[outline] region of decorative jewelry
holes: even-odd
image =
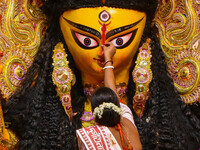
[[[180,96],[183,102],[192,104],[193,103],[197,101],[199,101],[200,102],[200,77],[200,72],[199,74],[200,68],[200,54],[198,50],[194,49],[183,49],[177,56],[172,59],[168,65],[169,66],[168,69],[171,76],[173,80],[175,87],[180,94]]]
[[[0,74],[1,74],[3,70],[3,66],[0,61]],[[0,59],[3,55],[3,54],[0,50]]]
[[[22,1],[18,1],[13,2],[10,0],[6,1],[1,1],[1,9],[0,13],[1,19],[0,18],[1,25],[0,30],[2,39],[1,40],[0,59],[0,73],[0,89],[2,96],[5,100],[9,100],[9,99],[15,92],[20,86],[22,81],[26,77],[26,72],[31,65],[34,59],[41,41],[43,38],[46,28],[45,21],[46,23],[46,17],[39,8],[40,4],[39,0],[29,1],[28,0]],[[17,9],[11,9],[15,7]],[[3,57],[2,55],[3,52]]]
[[[0,60],[0,64],[3,66],[2,71],[0,74],[0,90],[2,95],[4,99],[9,99],[14,93],[17,88],[21,86],[20,85],[21,81],[25,78],[27,70],[31,65],[33,59],[28,52],[23,49],[19,47],[14,47],[10,49],[8,49],[6,50]]]
[[[68,65],[69,62],[67,60],[67,55],[65,52],[65,50],[62,43],[58,43],[54,48],[53,53],[54,51],[53,58],[53,62],[54,70],[53,68],[52,78],[53,82],[57,87],[56,89],[58,94],[60,97],[60,101],[61,101],[65,111],[69,118],[71,120],[73,113],[72,114],[71,97],[70,93],[71,91],[71,87],[73,76],[72,72]]]
[[[174,85],[178,92],[183,102],[187,104],[196,104],[196,102],[200,102],[200,52],[200,29],[199,27],[200,23],[199,19],[200,13],[199,8],[200,4],[200,0],[190,1],[183,1],[183,4],[176,0],[172,0],[165,3],[161,3],[157,10],[156,17],[155,15],[154,21],[159,31],[159,37],[161,45],[163,51],[170,75],[174,82]],[[180,24],[177,23],[177,20],[182,22]],[[189,19],[185,19],[185,15]],[[175,17],[176,19],[172,19]]]
[[[93,114],[92,113],[91,102],[89,98],[88,97],[84,104],[84,112],[81,118],[80,118],[82,121],[82,127],[86,127],[93,126],[96,124],[94,120]]]
[[[84,91],[85,95],[88,95],[86,96],[91,97],[96,88],[102,87],[104,86],[103,82],[102,84],[97,85],[99,84],[90,85],[92,84],[85,84],[84,87]],[[118,83],[117,85],[116,83],[116,88],[118,96],[119,96],[122,100],[124,96],[125,97],[127,91],[127,87],[126,83]],[[126,104],[128,103],[124,102],[122,102]]]
[[[104,66],[109,62],[111,62],[113,65],[113,61],[110,59],[111,60],[106,60],[108,61],[104,62]]]
[[[110,68],[114,69],[114,67],[112,66],[106,66],[102,68],[104,69],[103,70]]]
[[[92,120],[93,118],[94,120],[93,114],[90,112],[84,112],[81,118],[79,118],[83,121],[87,121],[87,122]]]
[[[133,99],[133,108],[136,114],[140,117],[142,117],[146,101],[149,97],[149,83],[151,82],[152,78],[152,72],[150,66],[151,65],[150,58],[152,57],[151,54],[150,42],[151,40],[149,37],[144,44],[139,48],[139,53],[137,58],[136,65],[132,73],[133,79],[136,85],[136,91],[135,95]]]
[[[122,115],[122,111],[121,108],[112,103],[102,102],[104,103],[100,105],[94,109],[93,115],[94,117],[98,116],[99,118],[100,119],[101,119],[103,114],[104,108],[108,108],[112,109],[121,116]]]

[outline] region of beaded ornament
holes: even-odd
[[[68,65],[69,62],[67,60],[67,55],[64,48],[62,43],[58,43],[54,48],[53,53],[54,51],[53,58],[53,62],[54,70],[53,68],[52,78],[53,82],[57,87],[57,89],[56,89],[61,101],[65,111],[69,118],[70,120],[72,116],[71,95],[70,96],[71,88],[71,87],[73,76],[72,72]]]
[[[150,58],[152,57],[151,54],[150,42],[151,40],[149,37],[144,44],[140,47],[139,52],[136,63],[136,65],[132,73],[133,79],[136,85],[136,91],[135,95],[133,99],[133,108],[136,114],[140,117],[142,117],[146,101],[149,97],[149,83],[151,82],[152,78],[152,72],[150,66],[151,65]]]

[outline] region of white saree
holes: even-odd
[[[76,131],[79,146],[80,150],[121,150],[121,149],[115,138],[108,128],[105,126],[96,125],[90,127],[82,128]],[[132,122],[135,127],[135,125],[132,113],[130,109],[125,105],[121,103],[120,102],[120,106],[123,112],[122,117],[126,118]]]

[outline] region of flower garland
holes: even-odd
[[[94,110],[93,115],[94,117],[98,116],[99,118],[100,119],[101,119],[103,114],[104,108],[110,108],[114,110],[116,112],[121,116],[122,115],[122,111],[121,108],[110,102],[110,103],[105,102],[102,104],[98,106],[100,107],[96,107]]]

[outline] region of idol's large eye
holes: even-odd
[[[95,48],[99,46],[98,42],[93,38],[79,33],[72,31],[72,34],[77,44],[82,48],[87,49],[91,49]]]
[[[124,35],[122,35],[111,40],[109,41],[112,42],[117,49],[121,49],[126,47],[131,43],[135,36],[137,31],[137,29],[133,30],[133,31],[128,33]]]

